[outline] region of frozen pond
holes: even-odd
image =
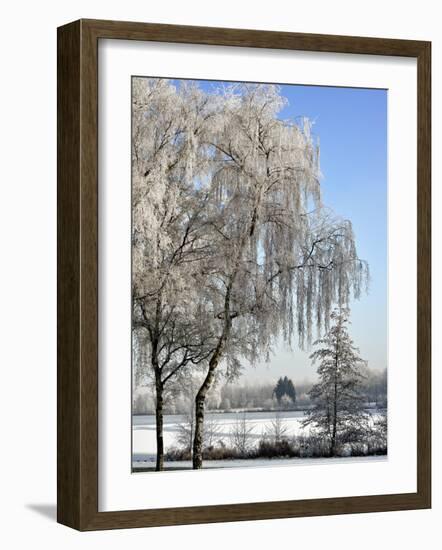
[[[267,431],[272,429],[272,424],[276,418],[276,412],[225,412],[221,413],[206,413],[205,418],[206,423],[215,426],[216,435],[214,437],[215,442],[222,441],[229,446],[232,431],[237,423],[245,417],[248,428],[251,428],[250,441],[258,442]],[[156,459],[156,450],[155,415],[135,415],[133,419],[133,468],[149,468]],[[301,422],[305,416],[303,411],[281,411],[278,415],[283,426],[287,437],[309,433],[309,428],[303,428]],[[166,452],[171,447],[177,446],[177,438],[179,431],[179,427],[184,421],[183,415],[164,415],[164,443]],[[204,467],[235,467],[249,465],[256,465],[254,460],[242,460],[229,461],[204,461]],[[165,463],[165,467],[172,467],[178,469],[187,468],[191,465],[184,462]],[[312,460],[295,458],[296,459],[279,459],[284,463],[303,460]],[[272,459],[272,463],[276,463],[278,459]],[[372,415],[376,415],[376,411],[373,411]]]

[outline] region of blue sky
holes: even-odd
[[[356,345],[360,348],[362,357],[368,360],[370,367],[380,369],[387,366],[387,90],[307,86],[282,86],[282,93],[289,100],[289,104],[280,115],[284,117],[306,116],[314,122],[314,133],[320,140],[323,202],[341,216],[351,220],[354,228],[359,256],[369,262],[371,273],[370,293],[352,304],[352,324],[351,331]]]
[[[360,348],[361,356],[368,361],[371,368],[382,369],[387,366],[387,90],[291,85],[281,85],[281,91],[289,103],[280,114],[281,118],[307,117],[314,122],[313,133],[320,139],[321,171],[323,175],[321,183],[323,203],[334,210],[337,215],[352,220],[359,256],[369,262],[371,274],[370,292],[351,304],[351,333],[356,345]],[[292,353],[281,348],[276,350],[270,365],[260,365],[253,370],[248,368],[244,374],[244,378],[259,379],[272,379],[287,374],[297,380],[313,377],[314,372],[307,353],[296,350]],[[198,84],[208,92],[218,83],[202,81]]]

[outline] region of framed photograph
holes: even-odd
[[[80,20],[58,28],[58,522],[80,530],[91,530],[429,508],[431,504],[430,291],[431,46],[429,42],[90,20]]]

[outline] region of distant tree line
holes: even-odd
[[[225,383],[213,389],[207,397],[207,409],[214,411],[245,410],[278,410],[282,408],[286,400],[281,397],[285,395],[291,396],[286,391],[280,394],[278,390],[282,404],[278,402],[276,389],[284,385],[280,381],[288,377],[282,377],[277,382],[235,383]],[[361,390],[364,396],[366,407],[387,408],[387,369],[381,371],[367,368],[366,377],[361,383]],[[166,414],[188,414],[192,404],[192,385],[187,390],[182,383],[176,390],[167,394],[165,398],[164,409]],[[155,398],[154,389],[148,384],[135,389],[133,397],[133,414],[155,414]],[[289,403],[290,407],[302,410],[313,406],[309,394],[314,383],[309,381],[293,382],[289,379],[293,386],[295,399]]]
[[[381,371],[369,369],[366,370],[366,375],[368,377],[364,380],[362,385],[368,402],[373,406],[380,408],[387,408],[387,370],[386,368]]]

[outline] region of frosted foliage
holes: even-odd
[[[133,297],[134,301],[133,326],[147,329],[151,363],[163,383],[176,373],[178,369],[189,364],[199,364],[205,357],[205,343],[204,315],[198,313],[198,288],[201,283],[199,259],[205,251],[204,245],[200,245],[200,211],[204,205],[205,198],[197,188],[197,179],[207,176],[209,164],[203,138],[206,129],[215,113],[211,101],[194,86],[183,88],[178,94],[175,88],[165,80],[133,78],[132,131],[132,211],[133,215],[132,238]]]
[[[195,87],[189,87],[178,94],[175,87],[160,79],[156,80],[133,78],[133,89],[132,183],[133,191],[132,203],[133,213],[133,265],[135,274],[134,283],[139,294],[155,291],[162,282],[162,278],[151,280],[152,269],[159,269],[166,256],[175,250],[176,241],[191,224],[197,208],[195,194],[196,178],[206,175],[208,162],[199,141],[204,131],[204,124],[211,115],[207,98]]]
[[[301,125],[278,119],[277,114],[285,103],[276,86],[238,85],[224,91],[223,111],[210,143],[213,148],[213,163],[211,179],[207,183],[211,196],[207,209],[207,238],[214,249],[205,263],[209,276],[206,282],[207,301],[221,322],[228,314],[232,319],[226,355],[244,354],[252,361],[269,352],[272,342],[282,333],[289,343],[296,331],[301,347],[312,338],[312,327],[326,324],[333,303],[347,304],[351,293],[357,298],[364,282],[368,280],[368,269],[365,263],[358,260],[351,223],[334,217],[320,204],[319,151],[313,141],[309,122],[304,119]]]
[[[221,355],[229,377],[238,372],[241,356],[253,361],[270,353],[273,342],[282,335],[289,344],[296,334],[300,345],[310,342],[314,327],[326,326],[333,304],[347,305],[352,294],[357,299],[368,279],[368,266],[358,259],[351,222],[334,217],[321,203],[320,190],[319,147],[313,138],[309,121],[282,120],[278,115],[286,102],[276,85],[244,85],[222,86],[208,94],[191,83],[177,87],[163,79],[133,78],[133,276],[134,318],[162,327],[162,338],[183,339],[183,349],[201,360]]]

